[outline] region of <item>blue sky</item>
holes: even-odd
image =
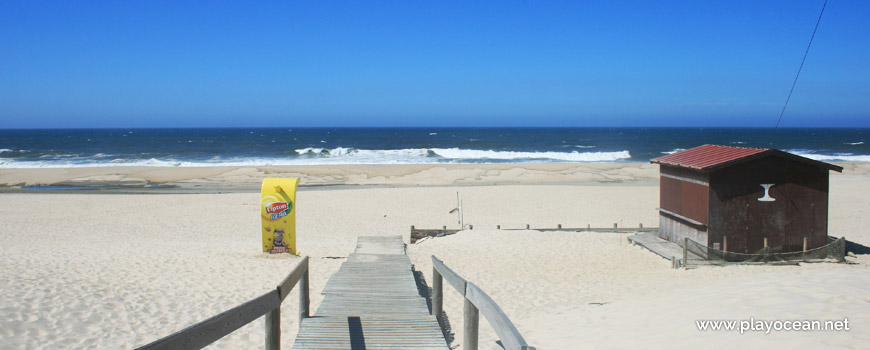
[[[0,128],[87,127],[413,126],[773,126],[785,100],[824,1],[550,1],[493,2],[402,1],[388,2],[298,1],[264,2],[172,1],[0,1]],[[870,127],[870,1],[830,0],[781,126]]]

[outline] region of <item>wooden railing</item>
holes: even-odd
[[[442,318],[443,306],[443,280],[445,280],[459,292],[465,299],[464,303],[463,322],[464,332],[463,349],[478,350],[479,313],[483,313],[485,318],[499,337],[505,350],[531,350],[535,348],[528,345],[516,328],[502,310],[487,294],[474,284],[467,281],[449,268],[441,261],[432,255],[433,267],[433,283],[432,312],[444,332],[444,327]]]
[[[163,349],[200,349],[206,346],[264,315],[266,327],[266,350],[280,350],[280,307],[283,301],[297,284],[301,285],[299,296],[299,313],[300,325],[303,318],[309,317],[309,257],[304,257],[294,270],[278,285],[276,289],[256,298],[168,336],[138,348],[150,350]]]

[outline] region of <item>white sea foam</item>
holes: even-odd
[[[786,150],[786,152],[792,153],[800,156],[820,161],[838,161],[861,162],[870,162],[870,155],[857,155],[850,153],[824,154],[820,154],[805,150]]]
[[[862,141],[858,142],[845,143],[845,144],[850,145],[862,145],[865,143]]]
[[[8,160],[0,164],[0,168],[44,168],[109,166],[189,167],[202,166],[270,166],[293,165],[342,164],[421,164],[444,163],[487,163],[540,161],[545,162],[602,162],[626,160],[631,158],[629,151],[607,152],[525,152],[463,149],[453,148],[378,150],[363,150],[351,148],[338,147],[333,149],[317,148],[307,148],[294,150],[297,156],[283,157],[214,157],[204,160],[152,159],[127,159],[102,155],[98,157],[79,157],[49,160],[29,161]]]
[[[482,150],[470,150],[464,149],[452,148],[450,149],[431,149],[435,154],[444,158],[462,160],[536,160],[586,162],[592,162],[615,161],[623,159],[630,159],[631,156],[627,150],[616,152],[524,152],[504,151]]]
[[[676,149],[669,151],[664,151],[660,153],[665,154],[667,154],[665,155],[672,154],[679,152],[685,151],[687,149],[680,148],[676,148]]]

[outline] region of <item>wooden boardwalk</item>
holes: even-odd
[[[293,348],[299,349],[449,349],[435,316],[430,315],[425,299],[419,295],[411,264],[400,236],[365,236],[359,237],[356,249],[329,280],[323,290],[324,300],[313,316],[303,320]]]

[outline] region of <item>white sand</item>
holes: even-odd
[[[495,231],[495,224],[505,228],[569,226],[657,225],[657,167],[646,165],[601,164],[575,165],[474,165],[456,166],[265,168],[132,169],[128,168],[1,170],[0,183],[47,183],[77,179],[198,183],[255,188],[263,175],[305,174],[302,181],[325,184],[438,185],[434,187],[307,189],[298,193],[299,249],[311,258],[312,311],[321,303],[320,289],[343,260],[326,258],[348,256],[358,235],[408,235],[410,225],[424,227],[457,226],[456,217],[446,212],[455,206],[456,190],[463,196],[466,221],[476,228],[408,247],[411,259],[431,284],[431,254],[492,295],[530,343],[544,349],[605,348],[867,348],[870,341],[870,254],[847,258],[852,264],[803,264],[799,267],[753,266],[706,267],[687,271],[670,269],[670,262],[625,241],[625,234]],[[287,255],[272,256],[259,253],[258,193],[157,195],[29,194],[0,193],[0,348],[130,348],[148,343],[271,290],[299,260]],[[845,174],[832,174],[830,232],[870,247],[870,210],[868,165],[848,164]],[[750,319],[850,319],[851,332],[699,332],[694,320]],[[263,320],[258,320],[214,344],[214,348],[229,349],[263,347]],[[462,346],[462,300],[447,285],[445,307],[456,336],[453,345]],[[296,293],[282,307],[283,346],[289,349],[296,331]],[[481,348],[498,348],[493,332],[482,319]]]

